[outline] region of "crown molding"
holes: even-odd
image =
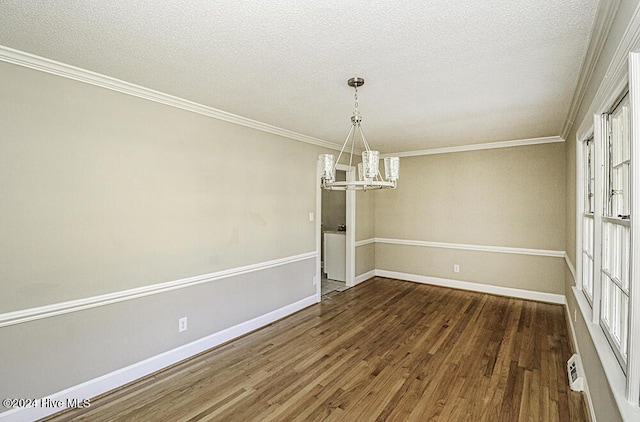
[[[587,112],[576,133],[580,139],[584,139],[584,135],[590,131],[593,124],[593,115],[605,113],[609,110],[628,85],[628,57],[630,52],[640,50],[640,5],[638,5],[635,10],[633,15],[610,62],[606,72],[591,103]]]
[[[588,48],[581,69],[570,107],[561,132],[561,137],[566,139],[573,125],[580,106],[592,77],[595,68],[597,64],[618,10],[621,0],[613,0],[609,1],[600,1],[597,10]]]
[[[550,137],[533,138],[525,139],[475,144],[450,147],[435,148],[431,149],[381,154],[382,157],[392,156],[405,157],[440,154],[462,152],[491,149],[533,145],[552,143],[566,142],[564,138],[559,136],[552,136]]]
[[[332,142],[298,133],[217,109],[124,81],[84,69],[0,45],[0,60],[9,63],[25,67],[115,91],[210,117],[261,131],[310,144],[335,150],[340,150],[342,146]]]

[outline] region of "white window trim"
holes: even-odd
[[[631,198],[630,204],[631,208],[630,216],[632,222],[631,227],[630,273],[629,280],[631,287],[629,299],[630,312],[629,333],[629,353],[627,365],[627,397],[631,400],[635,397],[636,406],[640,401],[640,224],[638,219],[640,215],[640,183],[633,183],[640,180],[640,53],[629,53],[629,88],[631,100]]]
[[[603,139],[602,113],[607,113],[628,85],[631,98],[631,119],[632,123],[631,144],[631,175],[631,220],[640,222],[640,183],[632,182],[640,180],[640,146],[640,116],[640,53],[630,52],[628,56],[628,72],[619,72],[612,78],[607,81],[605,92],[599,91],[590,108],[593,113],[588,116],[579,128],[576,140],[578,144],[575,152],[576,164],[576,241],[577,279],[572,291],[585,321],[619,410],[624,420],[640,420],[640,253],[640,223],[634,223],[631,227],[631,245],[630,258],[631,262],[630,281],[636,288],[631,290],[629,300],[630,312],[627,369],[626,377],[600,325],[599,305],[592,308],[582,290],[582,221],[584,194],[584,170],[582,152],[582,143],[594,133],[600,133],[599,139]],[[594,218],[597,226],[601,226],[602,212],[601,208],[602,200],[602,175],[596,177]],[[601,260],[601,230],[595,230],[595,242],[594,249],[595,259]],[[596,172],[602,171],[602,146],[595,143]],[[594,297],[600,297],[600,283],[594,283]],[[597,262],[596,268],[601,268],[601,263]]]

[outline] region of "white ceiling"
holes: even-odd
[[[372,147],[383,152],[398,152],[559,135],[568,113],[593,25],[598,0],[405,0],[401,2],[378,1],[206,0],[159,0],[135,1],[74,0],[43,2],[39,0],[3,0],[0,4],[0,45],[66,63],[296,132],[341,144],[348,131],[353,104],[353,90],[345,84],[351,76],[362,76],[366,82],[360,90],[360,109],[364,117],[363,126]]]

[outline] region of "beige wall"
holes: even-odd
[[[492,285],[502,287],[563,295],[564,259],[549,257],[479,251],[459,250],[429,247],[421,247],[378,243],[375,248],[376,268],[390,271],[415,275]],[[453,273],[453,264],[458,264],[461,272]]]
[[[376,266],[375,244],[372,243],[356,247],[356,269],[355,273],[356,277],[375,270]]]
[[[512,247],[564,250],[564,145],[560,143],[401,158],[401,182],[396,190],[376,193],[376,237]]]
[[[1,62],[2,96],[0,111],[3,120],[0,161],[1,220],[0,311],[14,310],[193,276],[308,252],[315,251],[315,227],[307,215],[315,209],[315,165],[320,148],[100,88]]]
[[[560,143],[401,158],[401,182],[395,191],[376,193],[375,228],[376,237],[381,238],[563,251],[565,202],[564,179],[564,145]],[[538,257],[490,252],[475,252],[427,247],[384,244],[376,246],[376,268],[400,272],[552,293],[562,294],[564,278],[560,258]],[[461,273],[453,273],[453,263],[460,265]]]
[[[356,191],[356,241],[371,239],[375,237],[375,199],[378,192],[374,191]]]

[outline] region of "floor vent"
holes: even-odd
[[[578,354],[574,354],[567,362],[567,369],[569,384],[570,388],[574,391],[584,391],[584,373],[581,360]]]

